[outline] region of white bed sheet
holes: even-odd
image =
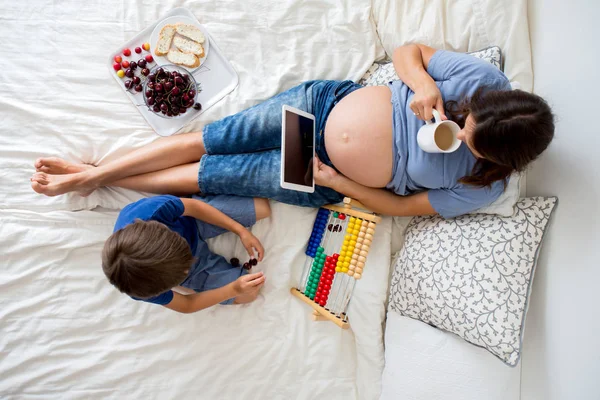
[[[151,2],[110,0],[97,2],[31,0],[26,2],[0,1],[0,39],[3,49],[0,66],[0,243],[2,250],[0,293],[0,398],[143,398],[266,399],[311,398],[378,399],[383,365],[383,337],[382,326],[390,260],[390,218],[380,224],[363,280],[358,284],[350,312],[352,331],[343,331],[330,323],[312,322],[308,308],[289,294],[289,287],[299,278],[302,249],[312,226],[314,211],[274,203],[272,220],[259,223],[253,230],[262,239],[269,254],[260,267],[269,277],[262,297],[250,306],[218,307],[192,315],[179,315],[161,307],[135,302],[115,291],[107,282],[100,269],[100,249],[114,222],[115,212],[86,211],[98,206],[116,210],[143,195],[129,190],[101,189],[86,198],[75,195],[47,198],[32,193],[28,181],[35,158],[44,155],[64,156],[70,160],[101,164],[157,138],[113,80],[106,66],[107,54],[173,7],[189,7],[206,27],[239,74],[240,87],[184,129],[195,132],[205,124],[248,107],[308,79],[358,79],[376,59],[384,56],[371,16],[370,0],[334,1],[216,0]],[[214,249],[228,256],[245,254],[230,235],[213,240]]]
[[[43,155],[63,156],[73,161],[103,164],[157,137],[118,86],[107,67],[107,56],[124,42],[172,8],[181,6],[189,8],[205,26],[238,73],[240,78],[238,88],[182,130],[198,131],[206,124],[256,104],[304,81],[315,79],[359,79],[375,60],[384,56],[371,16],[371,2],[367,0],[351,0],[341,3],[334,0],[308,2],[300,0],[276,1],[253,0],[237,1],[219,0],[150,2],[110,0],[97,2],[31,0],[14,2],[1,1],[0,39],[4,48],[0,60],[0,132],[0,182],[0,208],[15,208],[40,211],[90,209],[96,206],[118,209],[140,196],[136,192],[118,189],[102,189],[85,198],[75,195],[47,198],[35,195],[28,186],[35,159]]]
[[[0,210],[0,233],[3,256],[0,281],[0,398],[137,398],[256,399],[309,399],[313,398],[378,399],[383,363],[382,324],[389,263],[391,219],[387,217],[379,226],[364,276],[357,286],[349,311],[352,330],[342,330],[330,322],[314,322],[310,317],[311,309],[290,294],[289,289],[299,278],[304,259],[303,247],[312,227],[315,211],[273,203],[273,219],[261,221],[252,229],[268,250],[265,260],[257,266],[267,275],[267,282],[259,298],[252,304],[241,306],[218,306],[190,315],[178,314],[159,306],[133,301],[109,285],[101,270],[99,254],[104,240],[111,232],[116,213],[92,211],[39,213],[21,210]],[[210,243],[214,250],[228,257],[244,257],[244,250],[231,233],[213,239]]]
[[[504,71],[511,82],[518,82],[523,90],[531,91],[533,87],[533,80],[526,0],[375,0],[373,4],[373,15],[381,42],[387,53],[391,55],[395,48],[406,43],[417,42],[428,44],[433,47],[465,52],[478,50],[494,45],[499,46],[504,56]]]
[[[184,130],[197,131],[205,124],[255,104],[302,81],[310,79],[358,79],[372,63],[400,44],[419,40],[431,45],[459,50],[475,50],[493,43],[502,46],[506,58],[505,73],[528,89],[532,81],[524,0],[507,3],[490,0],[428,1],[389,0],[309,1],[219,0],[145,2],[141,0],[93,2],[32,0],[25,2],[0,2],[0,40],[4,49],[0,62],[0,222],[2,257],[0,273],[0,398],[54,397],[69,398],[145,397],[244,398],[305,398],[323,395],[333,398],[376,399],[380,391],[382,356],[381,324],[390,262],[390,219],[380,225],[377,244],[369,260],[370,271],[361,282],[351,309],[354,332],[343,332],[329,324],[308,322],[308,310],[288,295],[288,286],[298,277],[298,266],[290,270],[289,261],[298,258],[313,217],[309,211],[274,203],[274,220],[259,223],[254,232],[263,236],[272,254],[261,266],[270,276],[262,299],[249,306],[231,308],[219,307],[191,316],[182,316],[153,306],[133,302],[115,292],[105,281],[99,266],[99,252],[115,218],[115,213],[82,211],[75,213],[59,210],[88,210],[98,206],[117,209],[142,195],[127,190],[103,189],[86,198],[72,195],[48,199],[34,194],[27,185],[35,157],[56,154],[78,162],[104,163],[157,138],[110,77],[105,65],[107,53],[175,6],[189,7],[207,28],[240,75],[240,87]],[[243,255],[239,246],[231,251],[232,238],[222,237],[211,244],[226,255]],[[394,246],[400,244],[400,233],[395,233]]]

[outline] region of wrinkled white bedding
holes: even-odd
[[[2,55],[0,59],[0,249],[0,398],[174,398],[184,396],[206,399],[303,399],[318,397],[342,399],[378,399],[383,367],[382,327],[390,261],[391,219],[380,224],[363,280],[359,284],[350,310],[352,331],[343,331],[329,323],[310,321],[308,309],[289,295],[288,288],[297,280],[304,242],[310,231],[314,211],[273,203],[273,219],[259,222],[253,232],[262,239],[269,254],[260,266],[269,278],[261,299],[244,307],[217,307],[192,315],[179,315],[160,307],[134,302],[114,290],[104,279],[100,267],[99,253],[116,217],[116,211],[88,211],[98,206],[117,210],[142,194],[118,189],[101,189],[86,198],[73,195],[47,199],[31,192],[28,182],[34,159],[42,155],[59,155],[78,162],[104,163],[157,138],[113,80],[106,67],[107,54],[174,6],[189,7],[207,28],[239,74],[241,86],[184,130],[199,130],[205,124],[255,104],[302,81],[313,79],[359,79],[372,63],[400,44],[416,40],[460,50],[473,50],[495,43],[519,57],[530,47],[522,35],[522,18],[506,18],[493,7],[494,1],[454,1],[442,11],[434,11],[442,1],[397,1],[387,0],[309,1],[217,0],[144,2],[139,0],[94,2],[33,0],[0,3]],[[507,75],[531,86],[529,53],[526,57],[506,59]],[[243,256],[241,245],[228,235],[213,240],[212,247],[227,256]],[[474,29],[474,19],[459,17],[474,10],[488,17]],[[481,33],[481,25],[493,31]],[[525,3],[516,0],[517,9]]]
[[[134,301],[119,293],[106,282],[100,267],[99,256],[104,239],[111,233],[116,212],[53,212],[42,214],[18,210],[0,210],[3,259],[0,274],[0,319],[1,323],[0,394],[2,398],[165,398],[186,397],[208,399],[307,399],[312,397],[378,399],[383,362],[382,325],[389,262],[390,218],[380,224],[368,267],[372,267],[358,286],[349,312],[353,330],[343,330],[328,322],[314,322],[309,317],[309,308],[289,294],[289,288],[300,274],[303,261],[303,243],[310,233],[315,211],[275,203],[273,207],[273,219],[259,222],[253,230],[268,250],[267,258],[259,266],[267,275],[267,283],[259,299],[247,306],[218,306],[190,315],[180,315],[162,307]],[[212,241],[213,248],[228,257],[244,257],[243,247],[229,233]]]
[[[109,286],[100,269],[100,251],[104,240],[111,232],[116,212],[81,211],[99,206],[116,210],[142,195],[130,191],[103,189],[84,199],[75,195],[48,199],[31,192],[28,181],[36,156],[57,154],[78,161],[102,163],[156,138],[130,101],[123,95],[106,68],[108,53],[173,7],[185,5],[202,21],[240,75],[240,87],[185,130],[199,130],[204,124],[250,106],[300,82],[314,78],[358,79],[382,52],[370,15],[370,2],[356,0],[344,2],[265,1],[123,2],[1,2],[0,35],[4,52],[0,59],[0,245],[2,249],[0,278],[0,398],[111,398],[302,399],[315,398],[378,399],[383,363],[382,327],[389,266],[391,219],[380,224],[364,278],[357,287],[350,311],[352,330],[343,331],[331,323],[311,321],[309,309],[288,292],[301,274],[303,247],[309,235],[315,211],[274,203],[272,220],[260,222],[253,230],[269,252],[260,267],[267,275],[267,283],[260,299],[251,305],[239,307],[218,306],[192,315],[180,315],[164,308],[132,301]],[[215,250],[229,256],[245,254],[233,236],[226,235],[211,242]]]

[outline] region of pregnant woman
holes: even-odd
[[[412,44],[397,48],[392,61],[400,78],[387,86],[363,87],[350,81],[313,81],[304,83],[251,108],[205,126],[202,132],[184,134],[160,139],[103,166],[70,163],[58,158],[41,158],[34,163],[37,171],[31,178],[33,190],[51,196],[73,191],[86,194],[101,186],[114,186],[155,193],[188,194],[230,194],[274,199],[286,203],[313,207],[341,201],[344,195],[355,198],[374,211],[389,215],[421,215],[438,213],[445,217],[461,215],[490,204],[501,194],[511,173],[522,170],[547,148],[554,135],[553,114],[543,98],[521,91],[512,91],[507,77],[491,64],[468,55],[438,50],[422,45]],[[317,131],[316,152],[318,159],[313,163],[316,188],[313,194],[280,189],[281,108],[284,103],[315,115]],[[463,128],[457,135],[463,144],[454,152],[445,154],[424,153],[417,145],[416,135],[419,128],[432,117],[432,108],[456,122]]]

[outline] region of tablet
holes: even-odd
[[[282,107],[282,142],[280,184],[282,188],[310,193],[314,193],[314,182],[312,166],[312,162],[315,151],[315,117],[308,113],[284,104]]]

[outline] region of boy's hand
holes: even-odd
[[[239,237],[251,258],[255,258],[255,254],[254,250],[256,250],[258,254],[258,261],[262,261],[264,254],[264,249],[261,243],[251,232],[246,229],[239,234]]]
[[[248,274],[241,276],[237,280],[233,282],[233,289],[237,295],[249,294],[258,291],[263,285],[265,281],[265,277],[262,271],[257,273]]]

